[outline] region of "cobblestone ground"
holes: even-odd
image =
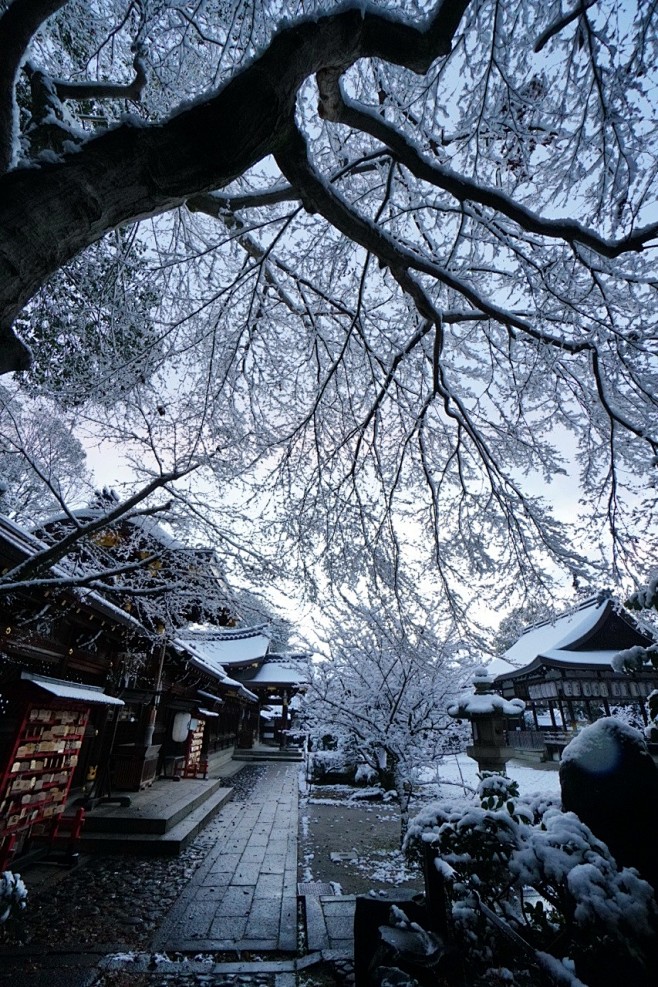
[[[202,953],[196,956],[173,953],[157,954],[150,949],[154,935],[196,871],[215,848],[220,820],[212,821],[178,857],[150,857],[109,855],[88,857],[73,871],[43,866],[28,869],[24,875],[29,892],[29,904],[17,935],[0,925],[0,984],[15,987],[163,987],[334,987],[350,983],[350,969],[328,962],[293,975],[254,970],[255,965],[276,965],[277,954],[250,954]],[[234,790],[232,804],[246,802],[267,768],[256,765],[246,766],[230,780]],[[231,962],[243,968],[236,973],[212,968],[217,964],[225,966]],[[98,970],[105,954],[118,957],[115,964],[111,961]]]
[[[239,960],[252,967],[248,972],[213,971],[212,966],[236,960],[235,954],[203,953],[196,958],[169,952],[164,958],[151,951],[152,940],[174,903],[179,899],[193,874],[215,848],[219,823],[214,821],[177,857],[103,856],[87,857],[75,871],[43,867],[31,868],[24,874],[29,891],[29,903],[20,932],[23,945],[21,967],[4,962],[0,954],[0,984],[22,987],[23,982],[52,987],[160,987],[288,987],[279,974],[253,971],[253,963],[277,961],[276,954],[241,954]],[[394,867],[373,881],[373,857],[395,855],[399,825],[394,807],[368,806],[347,810],[343,805],[307,806],[301,807],[300,878],[339,882],[346,892],[360,892],[370,887],[403,882],[411,876],[394,874]],[[350,964],[323,964],[297,973],[297,987],[333,987],[350,983]],[[245,802],[267,768],[248,765],[230,780],[234,788],[233,803]],[[89,972],[87,980],[67,975],[67,954],[88,954]],[[357,851],[358,859],[334,864],[329,857],[332,850]],[[105,953],[121,955],[124,961],[99,973],[98,964]],[[0,925],[0,945],[10,950],[19,944],[6,938]],[[43,980],[27,980],[28,973],[47,972]]]
[[[25,873],[29,894],[29,904],[19,933],[26,944],[64,949],[81,945],[117,944],[125,949],[146,950],[155,930],[194,872],[214,845],[213,822],[177,857],[101,856],[88,858],[73,871],[36,868]],[[231,781],[234,802],[244,802],[265,769],[255,765],[243,768]]]

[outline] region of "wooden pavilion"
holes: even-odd
[[[201,636],[224,640],[224,651],[210,656],[176,638],[188,632],[148,626],[138,606],[116,605],[101,588],[72,585],[70,577],[85,573],[80,560],[49,564],[44,578],[21,581],[0,596],[0,864],[4,865],[26,847],[39,829],[49,835],[77,799],[87,807],[118,792],[135,791],[151,785],[158,775],[201,777],[231,757],[235,746],[250,747],[258,735],[260,696],[229,674],[219,658],[223,657],[240,672],[256,658],[262,663],[270,642],[265,629],[234,629],[218,626]],[[0,514],[0,569],[7,574],[48,548],[44,541]]]
[[[658,689],[658,669],[648,669],[631,674],[614,671],[612,660],[620,652],[633,647],[647,647],[655,642],[608,593],[603,593],[552,619],[530,626],[504,655],[493,663],[496,676],[493,684],[505,699],[520,698],[526,703],[525,719],[509,730],[509,743],[531,756],[557,760],[565,746],[578,728],[603,716],[617,713],[636,720],[638,725],[647,723],[646,699],[653,690]]]

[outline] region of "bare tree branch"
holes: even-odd
[[[197,464],[157,476],[132,496],[101,516],[84,524],[80,524],[54,544],[25,560],[0,576],[0,586],[6,583],[33,579],[66,556],[79,541],[107,528],[119,520],[140,513],[134,509],[154,492],[187,475],[197,468]],[[152,513],[160,508],[149,508],[147,513]]]
[[[147,83],[146,68],[142,45],[137,45],[133,65],[135,76],[132,82],[125,84],[93,81],[88,82],[72,83],[59,79],[52,79],[51,81],[59,100],[86,100],[121,99],[139,102]]]

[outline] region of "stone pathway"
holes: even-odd
[[[305,895],[306,930],[307,940],[306,945],[308,950],[325,952],[329,950],[333,954],[351,958],[353,953],[354,919],[356,903],[356,895],[342,895],[338,896],[328,895]]]
[[[294,764],[270,764],[245,805],[228,803],[211,826],[216,837],[216,844],[194,875],[158,932],[153,943],[154,948],[168,951],[272,951],[295,952],[297,948],[297,876],[298,766]]]

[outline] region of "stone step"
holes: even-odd
[[[239,750],[234,752],[233,761],[250,762],[300,762],[304,760],[303,752],[295,750],[281,750],[273,748],[270,750],[259,749],[251,750]]]
[[[163,833],[133,831],[129,832],[116,832],[89,831],[86,825],[82,832],[80,849],[84,852],[93,853],[137,853],[147,855],[177,855],[210,821],[219,810],[232,798],[233,788],[218,787],[190,812]]]
[[[100,805],[86,813],[84,833],[165,834],[225,786],[221,779],[207,779],[209,780],[157,781],[151,789],[132,796],[130,806]]]

